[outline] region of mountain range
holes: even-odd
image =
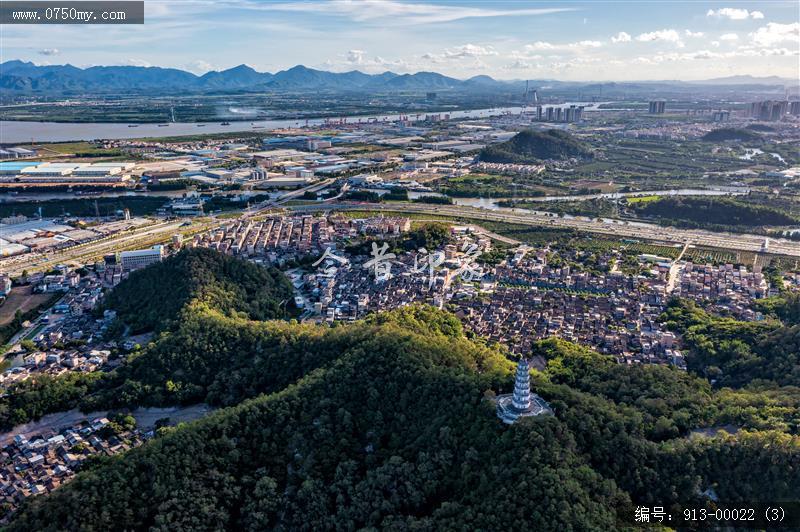
[[[388,71],[381,74],[371,75],[356,70],[342,73],[337,73],[318,70],[299,65],[276,73],[259,72],[246,65],[241,65],[222,71],[212,71],[199,76],[189,72],[171,68],[128,66],[98,66],[82,69],[69,65],[38,66],[32,63],[13,60],[0,64],[0,90],[29,93],[44,92],[103,92],[124,90],[139,91],[170,91],[177,90],[198,92],[260,90],[386,90],[467,89],[482,86],[509,86],[508,82],[497,81],[487,76],[477,76],[468,80],[460,80],[432,72],[420,72],[413,74],[398,74]]]
[[[95,66],[83,69],[70,65],[39,65],[18,60],[11,60],[0,64],[0,91],[7,94],[62,94],[138,92],[157,93],[195,93],[274,90],[278,91],[305,90],[328,91],[421,91],[428,90],[484,92],[503,90],[520,91],[524,84],[523,80],[501,81],[482,74],[463,80],[432,72],[419,72],[412,74],[399,74],[388,71],[380,74],[367,74],[356,70],[340,73],[317,70],[300,65],[275,73],[259,72],[244,64],[222,71],[211,71],[199,76],[190,72],[172,68],[132,66]],[[774,86],[796,83],[791,80],[774,77],[756,78],[749,76],[736,77],[695,83],[726,85],[765,85]],[[593,84],[547,80],[533,80],[533,86],[615,86],[620,84],[609,83]],[[690,85],[679,81],[659,82],[631,82],[634,86],[659,84]]]

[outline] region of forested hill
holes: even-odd
[[[742,387],[757,382],[768,382],[800,389],[800,299],[797,294],[787,294],[784,296],[761,300],[759,307],[764,311],[783,321],[770,320],[750,322],[739,321],[731,318],[710,315],[691,301],[681,300],[672,301],[661,318],[667,328],[681,334],[687,357],[687,363],[689,371],[707,378],[720,386]],[[800,417],[794,422],[800,427]]]
[[[481,151],[479,156],[481,161],[499,163],[508,163],[523,164],[534,163],[549,159],[565,159],[573,157],[592,157],[592,151],[568,133],[560,130],[551,130],[541,131],[526,130],[519,133],[508,141],[488,146]]]
[[[749,228],[760,226],[781,226],[797,224],[800,220],[797,216],[771,206],[752,204],[732,198],[698,197],[665,197],[652,201],[633,203],[628,206],[639,214],[649,217],[653,217],[672,225],[690,227],[712,227],[716,229]]]
[[[702,138],[702,140],[707,141],[758,141],[762,139],[761,135],[751,130],[735,128],[719,128],[706,133]]]
[[[294,308],[293,291],[289,280],[277,269],[263,267],[204,248],[184,250],[160,263],[134,272],[129,277],[112,290],[106,299],[105,306],[117,311],[120,319],[131,327],[134,333],[155,329],[164,329],[170,326],[189,302],[195,300],[205,303],[216,310],[227,315],[240,312],[252,319],[263,320],[283,317]]]
[[[175,400],[171,390],[198,387],[192,400],[207,394],[212,402],[237,405],[222,409],[198,422],[160,431],[156,439],[124,455],[99,461],[52,494],[28,499],[8,530],[316,530],[355,529],[610,530],[632,525],[634,504],[666,506],[694,501],[709,487],[724,501],[782,500],[800,493],[798,462],[800,443],[788,419],[797,416],[797,401],[754,392],[731,397],[712,391],[706,381],[671,368],[651,366],[626,367],[586,349],[556,339],[540,343],[535,350],[549,361],[545,372],[533,376],[534,387],[553,406],[555,417],[525,420],[510,427],[498,421],[490,397],[513,387],[513,364],[497,349],[467,338],[455,316],[427,307],[407,307],[346,326],[332,328],[274,322],[262,323],[224,315],[196,302],[188,307],[197,320],[183,325],[184,331],[167,332],[133,362],[129,379],[163,392],[161,400]],[[731,437],[687,439],[689,428],[732,422],[746,429]]]

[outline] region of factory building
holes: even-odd
[[[143,250],[125,251],[119,253],[119,261],[124,271],[130,271],[145,267],[162,261],[164,257],[164,249],[160,244],[152,248]]]

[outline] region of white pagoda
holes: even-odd
[[[520,418],[543,415],[552,415],[553,413],[546,401],[536,394],[530,392],[530,367],[528,362],[525,358],[521,358],[518,363],[515,378],[514,393],[497,396],[497,415],[505,424],[512,424]]]

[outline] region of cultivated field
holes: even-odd
[[[48,294],[32,294],[32,286],[21,286],[19,287],[14,287],[5,302],[0,308],[0,326],[4,325],[12,321],[17,310],[20,310],[24,313],[47,301],[51,296]]]

